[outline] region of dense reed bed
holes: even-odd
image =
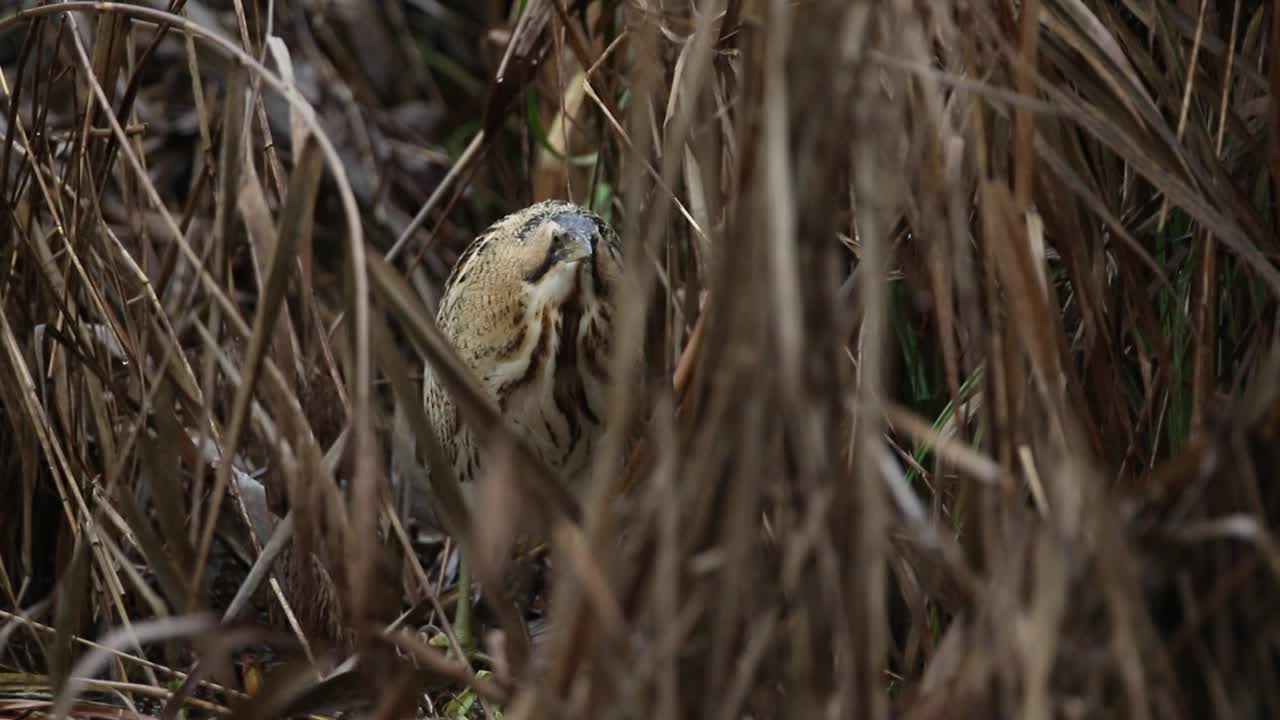
[[[272,717],[357,711],[370,717],[645,718],[1280,718],[1280,489],[1280,347],[1277,336],[1280,260],[1280,12],[1258,0],[1024,0],[1020,2],[813,0],[525,0],[521,2],[205,0],[130,3],[8,1],[0,13],[0,714]],[[442,283],[465,243],[504,213],[550,196],[575,200],[606,216],[623,238],[628,276],[615,342],[644,350],[644,369],[617,373],[610,420],[626,429],[600,446],[587,487],[573,495],[526,454],[472,387],[433,321]],[[434,367],[491,444],[483,494],[444,513],[451,540],[424,545],[402,521],[405,495],[427,483],[431,431],[420,410],[423,366]],[[450,558],[457,546],[476,559],[480,652],[459,654],[450,617],[459,586]],[[513,553],[514,528],[536,518],[548,529],[545,546]],[[509,579],[536,565],[537,575],[514,594]]]

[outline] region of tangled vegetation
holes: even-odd
[[[472,3],[449,0],[180,0],[121,2],[8,0],[0,19],[0,715],[262,718],[359,712],[371,717],[644,718],[1280,718],[1280,487],[1280,216],[1280,11],[1260,0],[897,0],[530,0]],[[442,283],[465,243],[502,214],[548,197],[571,198],[608,218],[622,236],[629,278],[614,341],[644,348],[645,368],[613,375],[619,389],[646,382],[643,399],[618,391],[608,412],[622,432],[600,445],[587,488],[574,495],[528,455],[473,387],[433,322]],[[450,539],[427,543],[401,521],[406,489],[426,484],[432,454],[420,395],[424,364],[436,369],[490,446],[483,492],[443,513]],[[452,622],[458,548],[476,561],[478,652],[462,652]],[[517,544],[513,528],[535,518],[547,528],[545,546]]]

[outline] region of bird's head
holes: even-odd
[[[547,307],[556,308],[572,300],[587,308],[602,302],[608,305],[611,294],[621,277],[621,256],[618,236],[601,217],[573,203],[553,200],[541,202],[508,216],[491,226],[465,250],[448,281],[440,315],[442,322],[460,322],[464,315],[473,333],[477,327],[486,335],[491,325],[497,330],[506,315],[513,320],[530,310]]]
[[[604,224],[598,217],[575,208],[555,212],[543,218],[532,218],[527,229],[524,251],[524,270],[523,281],[536,305],[560,305],[576,293],[583,292],[583,279],[590,281],[591,272],[599,262],[595,256],[598,250],[604,252],[603,243]]]
[[[617,235],[599,216],[573,203],[553,200],[541,202],[504,218],[489,228],[464,252],[447,283],[447,289],[466,289],[466,295],[502,294],[510,299],[521,294],[539,304],[559,305],[576,293],[585,292],[606,297],[620,273],[620,253]]]

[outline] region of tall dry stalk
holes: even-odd
[[[361,707],[374,716],[552,717],[1280,717],[1274,626],[1280,554],[1274,533],[1280,409],[1276,334],[1280,12],[1256,0],[1135,3],[1071,0],[1007,3],[726,0],[674,3],[539,0],[479,9],[463,3],[334,3],[322,10],[271,2],[190,0],[168,6],[25,2],[0,14],[0,498],[0,656],[37,695],[0,692],[0,714],[34,698],[83,715],[130,701],[155,714],[226,712],[247,718]],[[617,342],[645,352],[644,377],[617,368],[610,412],[622,431],[602,443],[586,493],[574,498],[515,444],[432,323],[440,285],[462,246],[494,218],[547,195],[589,203],[623,233],[628,272]],[[457,591],[445,548],[420,545],[396,509],[407,488],[428,478],[445,494],[444,524],[459,542],[481,544],[535,514],[550,527],[548,586],[513,600],[498,562],[480,563],[486,655],[460,659],[445,607]],[[492,446],[494,491],[474,508],[449,498],[420,400],[420,360],[429,361]],[[361,658],[354,671],[316,678],[352,651]],[[264,687],[251,688],[265,644],[273,648]]]

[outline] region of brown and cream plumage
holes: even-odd
[[[436,322],[503,414],[547,465],[571,483],[584,472],[603,428],[614,293],[621,279],[621,250],[618,236],[599,216],[572,203],[553,200],[536,203],[493,224],[466,248],[445,284]],[[428,366],[423,394],[428,414],[460,482],[477,476],[483,450],[463,422],[444,388],[435,381]]]
[[[446,281],[437,316],[438,325],[506,419],[549,467],[574,487],[574,481],[588,468],[594,447],[604,430],[613,302],[622,279],[620,240],[601,217],[571,202],[552,200],[531,205],[494,223],[467,246]],[[332,579],[316,556],[292,553],[286,563],[292,597],[310,634],[351,641]],[[424,400],[428,418],[457,477],[466,490],[480,471],[484,449],[463,421],[447,390],[437,382],[428,364],[425,375]],[[438,527],[428,496],[412,491],[407,518],[422,531]]]

